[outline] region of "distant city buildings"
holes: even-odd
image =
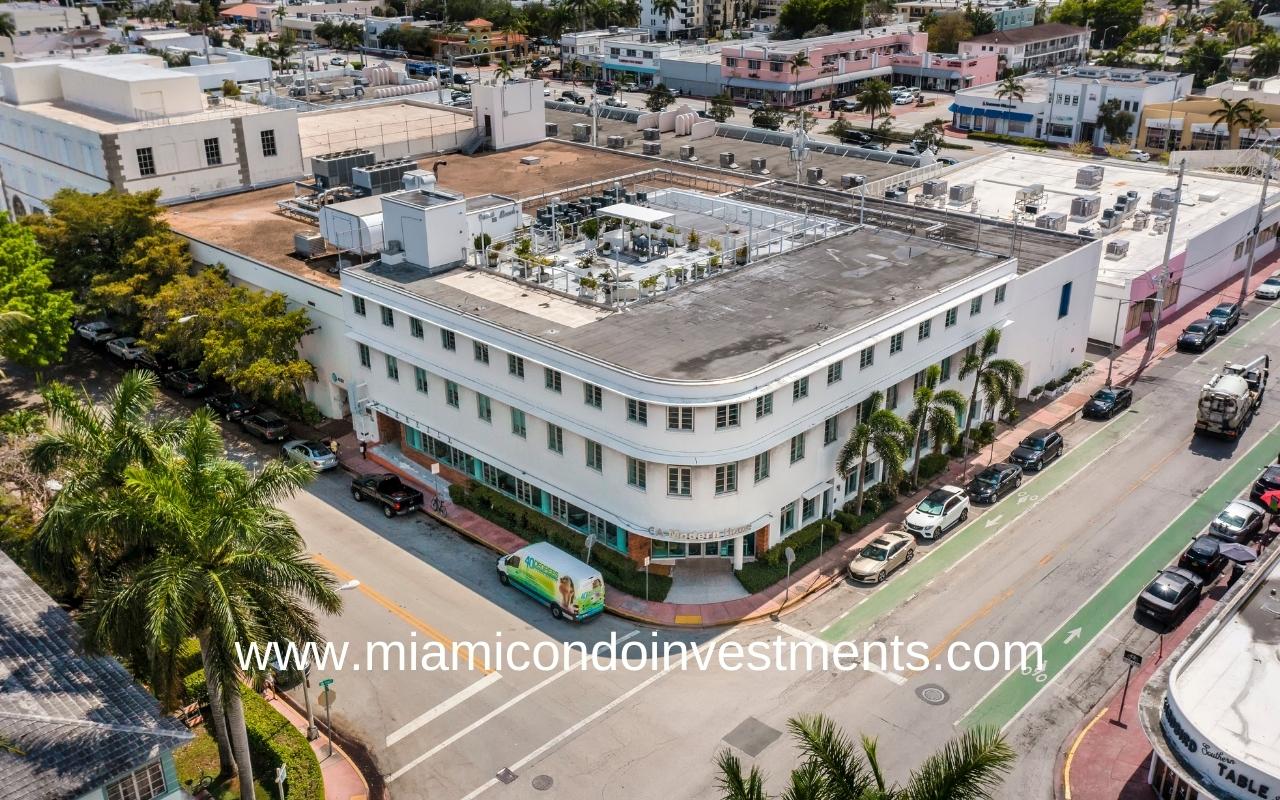
[[[1090,29],[1058,23],[1046,23],[1039,25],[998,31],[960,42],[960,55],[994,54],[1000,58],[1000,70],[1038,71],[1065,64],[1080,64],[1088,57]]]
[[[961,0],[909,0],[896,3],[894,8],[900,22],[924,22],[931,14],[962,13],[970,6],[990,15],[997,31],[1034,26],[1037,7],[1036,4],[1021,5],[996,3],[968,3]]]
[[[14,22],[15,34],[12,39],[0,36],[0,63],[17,60],[69,54],[73,47],[82,51],[91,51],[107,45],[109,41],[101,29],[98,9],[92,5],[70,6],[38,2],[7,2],[0,5],[0,12],[10,15]]]

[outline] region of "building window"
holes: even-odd
[[[827,366],[827,384],[830,385],[839,381],[842,379],[842,362],[836,362]]]
[[[559,394],[562,390],[562,376],[559,371],[548,368],[544,368],[544,380],[546,388]]]
[[[737,463],[732,463],[715,467],[715,494],[719,495],[736,492],[737,490]]]
[[[755,456],[753,473],[755,482],[758,483],[769,477],[769,451],[765,451]]]
[[[583,385],[584,391],[584,403],[594,408],[598,409],[602,408],[602,390],[600,386],[588,383]]]
[[[409,321],[410,330],[412,338],[423,339],[424,337],[424,326],[421,320],[411,317]]]
[[[890,337],[890,342],[889,351],[891,355],[901,352],[903,348],[904,333],[898,332]]]
[[[397,358],[389,354],[385,355],[387,377],[394,381],[398,381],[399,377]]]
[[[586,457],[585,462],[587,467],[598,472],[602,472],[603,457],[602,448],[600,444],[591,440],[585,440],[585,449]]]
[[[477,409],[477,414],[478,418],[486,422],[491,422],[492,414],[491,401],[488,396],[481,393],[476,393]]]
[[[1072,290],[1072,282],[1067,282],[1061,287],[1058,314],[1058,318],[1060,319],[1068,315],[1070,309],[1070,305]]]
[[[816,516],[817,510],[817,497],[804,499],[802,505],[802,522],[808,522]]]
[[[793,464],[803,459],[805,455],[805,434],[801,433],[792,437],[790,441],[790,462]]]
[[[441,328],[441,338],[442,346],[445,350],[452,351],[456,351],[456,337],[454,332],[446,329]]]
[[[490,362],[488,345],[477,342],[473,342],[473,353],[475,361],[488,365]]]
[[[509,374],[523,380],[525,376],[525,364],[524,359],[513,354],[508,354],[508,370]]]
[[[627,484],[643,491],[647,488],[647,463],[631,457],[627,457]]]
[[[793,402],[798,401],[808,396],[808,376],[798,379],[793,382]]]
[[[948,328],[954,326],[957,322],[958,312],[958,308],[954,307],[947,310],[945,316],[945,321],[944,326]]]
[[[940,382],[945,382],[950,380],[952,364],[952,356],[947,356],[942,359],[940,363]]]
[[[838,437],[838,418],[834,416],[824,421],[824,445],[829,445],[835,442]]]
[[[260,138],[262,153],[263,157],[272,157],[276,156],[278,152],[276,142],[275,133],[273,129],[268,129],[260,132]]]
[[[381,315],[381,321],[384,326],[390,327],[394,327],[394,312],[388,307],[384,306],[380,307]]]
[[[446,379],[445,385],[446,395],[446,401],[448,405],[456,408],[460,408],[459,388],[457,383]]]
[[[731,404],[718,406],[716,410],[716,429],[722,429],[733,427],[738,427],[740,420],[740,404],[735,403]]]
[[[780,509],[780,517],[779,521],[780,529],[784,534],[791,532],[796,528],[796,503],[793,501]]]
[[[155,176],[156,170],[152,148],[148,147],[136,149],[136,157],[140,175],[144,177],[149,176]]]
[[[972,299],[970,303],[970,316],[978,315],[981,311],[982,307],[982,297],[979,296]]]
[[[563,454],[563,430],[559,426],[549,423],[547,424],[547,435],[548,449],[559,454]]]
[[[106,800],[151,800],[167,793],[168,789],[161,764],[157,761],[141,767],[122,779],[106,787]]]
[[[204,140],[204,153],[207,166],[219,166],[222,162],[220,151],[220,144],[218,138],[209,138]]]
[[[428,394],[428,378],[427,373],[423,368],[414,366],[415,384],[417,391],[424,394]]]
[[[369,347],[362,343],[357,344],[361,367],[371,368],[371,356]]]
[[[352,295],[354,313],[360,316],[366,316],[366,303],[364,298]]]
[[[667,430],[680,430],[693,431],[693,407],[686,407],[673,406],[667,408]]]
[[[647,425],[647,403],[629,397],[626,402],[627,409],[626,414],[627,420],[641,425]]]
[[[758,419],[771,414],[773,409],[773,394],[767,394],[756,398],[755,407],[756,418]]]
[[[928,339],[931,334],[931,320],[922,321],[918,326],[918,341],[923,341]]]
[[[993,304],[1000,304],[1005,301],[1007,285],[1002,285],[997,287],[994,293],[994,297]]]
[[[862,369],[868,368],[874,364],[874,346],[865,347],[860,353],[859,360],[859,368]]]
[[[891,385],[893,386],[888,387],[885,393],[885,407],[890,410],[896,409],[898,405],[898,384]]]
[[[511,408],[510,411],[512,433],[521,438],[526,438],[527,432],[525,413],[521,409]]]
[[[674,467],[668,467],[668,480],[667,495],[687,497],[691,496],[691,468],[687,467]]]

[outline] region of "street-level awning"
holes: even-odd
[[[659,223],[670,219],[673,215],[668,212],[627,203],[618,203],[599,209],[598,214],[632,221],[643,224]]]

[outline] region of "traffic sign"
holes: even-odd
[[[334,683],[334,679],[330,678],[326,678],[319,681],[320,688],[326,689]]]
[[[1123,654],[1123,659],[1130,664],[1134,666],[1141,666],[1143,662],[1143,657],[1139,654],[1135,653],[1131,651],[1125,650]]]

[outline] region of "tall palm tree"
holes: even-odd
[[[576,13],[579,27],[578,30],[585,30],[587,27],[585,20],[585,14],[591,7],[592,0],[565,0],[566,5]]]
[[[855,425],[837,457],[837,472],[843,479],[856,474],[858,487],[856,499],[856,514],[862,514],[865,487],[864,467],[871,453],[877,455],[884,466],[884,479],[896,484],[906,457],[906,442],[911,433],[910,426],[895,413],[882,408],[883,394],[877,390],[866,400],[868,410],[864,419]]]
[[[654,0],[653,5],[654,12],[665,20],[668,28],[678,9],[678,0]]]
[[[947,800],[989,800],[998,789],[1017,757],[1001,733],[993,728],[975,728],[958,735],[913,770],[906,786],[889,785],[878,759],[877,740],[863,735],[857,745],[825,715],[798,716],[788,721],[788,729],[800,749],[801,764],[791,772],[787,791],[781,797],[790,800]],[[717,760],[720,773],[718,781],[724,800],[768,800],[762,772],[754,765],[745,776],[738,758],[728,751],[721,751]]]
[[[1219,106],[1209,113],[1216,126],[1221,125],[1227,127],[1229,148],[1233,144],[1237,129],[1245,125],[1250,115],[1251,102],[1246,98],[1235,101],[1225,98],[1218,98]]]
[[[601,21],[601,27],[607,29],[611,23],[610,21],[618,17],[620,12],[620,7],[617,0],[596,0],[593,7],[594,14],[597,20]]]
[[[941,368],[935,364],[925,369],[924,382],[914,391],[914,407],[908,416],[908,421],[913,430],[912,456],[914,460],[911,477],[913,486],[918,482],[921,458],[922,442],[926,431],[933,437],[934,453],[940,452],[942,442],[952,440],[959,429],[958,419],[962,416],[966,407],[966,401],[959,392],[949,389],[938,391],[937,386],[941,377]]]
[[[794,54],[788,63],[790,67],[790,71],[794,76],[801,70],[810,66],[810,62],[806,52],[801,51]]]
[[[5,12],[0,14],[0,36],[9,40],[11,51],[14,46],[14,37],[17,32],[15,19],[12,13]]]
[[[621,0],[619,7],[619,12],[621,20],[625,25],[632,26],[638,25],[642,11],[642,7],[639,0]]]
[[[1016,76],[1008,76],[1001,82],[994,93],[997,98],[1007,98],[1016,102],[1021,102],[1024,98],[1026,89]]]
[[[1016,400],[1018,389],[1024,378],[1024,371],[1021,365],[1012,360],[995,358],[1001,338],[1000,330],[992,328],[987,330],[981,341],[967,353],[958,375],[961,381],[973,375],[974,382],[961,439],[961,453],[967,453],[967,443],[974,421],[974,412],[980,390],[987,408],[996,410],[997,418],[1011,411]],[[966,456],[964,470],[967,477],[968,460]]]
[[[100,586],[90,602],[84,620],[90,642],[121,652],[144,647],[158,659],[167,659],[194,636],[199,643],[214,730],[226,773],[233,760],[242,800],[254,800],[253,772],[241,693],[245,672],[238,663],[236,646],[273,641],[322,641],[313,608],[332,615],[342,608],[333,576],[309,559],[292,520],[277,505],[314,477],[306,465],[271,460],[256,474],[227,457],[219,429],[211,413],[203,408],[184,422],[179,439],[149,465],[135,464],[126,470],[124,490],[107,501],[97,516],[113,525],[144,532],[154,543],[154,555]]]
[[[511,63],[504,59],[505,60],[500,60],[495,70],[495,77],[505,83],[513,74]]]
[[[864,83],[855,97],[864,111],[870,114],[870,128],[875,129],[875,120],[878,115],[889,112],[893,104],[893,100],[889,85],[880,79],[872,79]]]
[[[1264,77],[1273,75],[1280,71],[1280,37],[1271,34],[1254,46],[1253,57],[1250,63],[1251,74],[1256,77]]]
[[[1267,130],[1270,124],[1270,120],[1266,113],[1260,108],[1256,106],[1250,106],[1243,121],[1245,130],[1254,133]]]
[[[164,447],[175,439],[178,429],[177,421],[154,419],[158,385],[153,373],[146,371],[129,371],[100,404],[64,385],[54,383],[42,390],[48,429],[33,446],[28,459],[35,473],[59,480],[63,484],[37,526],[31,545],[33,562],[43,577],[61,585],[75,604],[83,601],[115,570],[141,556],[148,544],[127,530],[87,523],[110,494],[120,489],[129,466],[152,463]]]

